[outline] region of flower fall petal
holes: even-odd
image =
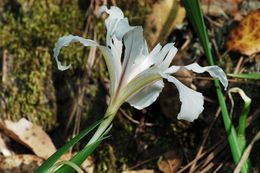
[[[86,39],[78,36],[68,35],[70,36],[65,36],[61,37],[55,45],[55,48],[53,49],[54,53],[54,56],[58,66],[59,71],[60,70],[67,70],[70,66],[71,65],[66,66],[62,65],[58,58],[59,53],[62,47],[67,46],[71,43],[78,42],[79,42],[85,46],[98,47],[101,51],[105,60],[110,76],[111,84],[110,93],[111,95],[114,94],[116,88],[116,84],[118,83],[120,77],[121,69],[121,63],[117,59],[113,57],[110,49],[104,46],[102,46],[98,44],[94,41],[89,39]]]
[[[203,105],[204,103],[204,99],[202,94],[191,89],[186,86],[179,81],[175,78],[169,75],[164,75],[164,79],[165,78],[170,82],[175,84],[179,92],[180,101],[182,102],[180,112],[177,117],[179,119],[186,120],[191,122],[198,118],[198,117],[203,110],[204,109]]]
[[[164,84],[162,80],[158,80],[160,81],[156,81],[155,83],[148,86],[142,89],[136,93],[132,96],[127,101],[131,106],[135,107],[135,108],[140,110],[151,105],[154,101],[155,102],[158,97],[164,86]]]
[[[197,73],[202,73],[207,72],[213,77],[219,79],[226,91],[228,85],[228,81],[226,76],[223,70],[219,67],[214,65],[215,66],[210,66],[202,67],[196,63],[192,63],[192,64],[185,66],[172,66],[164,71],[164,73],[172,74],[180,70],[186,69],[187,70],[191,70]]]

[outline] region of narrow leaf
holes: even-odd
[[[48,169],[52,167],[59,158],[78,142],[83,138],[90,132],[100,124],[104,119],[101,119],[93,124],[89,127],[85,129],[72,139],[68,142],[51,156],[34,172],[37,173],[45,173],[49,170]]]
[[[228,74],[228,76],[238,78],[249,79],[260,80],[260,73],[255,73],[249,74],[243,73],[241,74]]]
[[[204,50],[210,65],[214,65],[214,62],[208,37],[205,24],[203,19],[203,15],[201,9],[200,10],[200,5],[198,0],[182,0],[183,3],[190,21],[195,31],[199,38]],[[235,163],[237,164],[241,158],[242,152],[239,145],[238,140],[238,138],[234,127],[229,116],[229,115],[225,101],[225,99],[221,90],[220,84],[218,80],[214,80],[215,85],[219,102],[221,108],[223,121],[224,121],[224,124],[228,138],[229,143],[232,155]],[[246,173],[250,172],[250,167],[246,162],[241,169],[242,173]]]

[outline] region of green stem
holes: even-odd
[[[92,153],[101,142],[101,140],[100,139],[104,137],[104,133],[106,133],[114,118],[117,112],[118,108],[110,106],[109,106],[105,114],[105,116],[104,120],[99,126],[97,130],[85,147],[85,148],[82,150],[70,160],[70,162],[72,162],[79,166],[83,163],[88,156]],[[66,165],[63,166],[54,173],[69,173],[73,172],[73,169],[69,167]],[[84,149],[89,148],[87,147],[91,147],[91,149],[85,150]],[[96,143],[93,147],[93,142],[94,144],[96,141]],[[97,142],[98,141],[100,142]]]
[[[212,54],[210,45],[206,28],[204,21],[202,12],[200,8],[200,5],[198,0],[183,0],[183,3],[187,12],[187,14],[193,27],[195,31],[198,35],[210,65],[214,65],[214,60]],[[242,151],[238,141],[238,137],[235,129],[229,116],[229,115],[223,94],[221,90],[220,84],[218,80],[215,80],[215,85],[218,98],[222,113],[222,117],[224,122],[225,129],[228,137],[228,140],[232,154],[235,164],[239,164],[238,163],[242,155]],[[243,166],[241,170],[242,173],[249,173],[250,171],[250,165],[246,162]]]
[[[238,140],[237,136],[236,131],[229,116],[229,114],[226,105],[224,97],[220,86],[219,81],[215,80],[215,84],[218,98],[221,109],[222,115],[223,120],[225,128],[227,134],[230,147],[231,151],[234,161],[236,164],[238,163],[240,159],[242,154]]]

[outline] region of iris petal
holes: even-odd
[[[98,15],[99,15],[104,12],[105,12],[110,15],[108,17],[105,21],[105,23],[107,30],[106,41],[107,45],[110,45],[112,38],[115,35],[118,40],[122,40],[122,38],[125,34],[126,33],[135,27],[130,26],[127,18],[124,18],[124,15],[120,8],[113,6],[109,9],[105,6],[101,6],[101,7],[99,10]]]
[[[75,42],[79,42],[83,44],[85,46],[97,46],[97,43],[95,41],[87,39],[82,38],[77,36],[69,35],[70,36],[66,36],[59,38],[59,39],[55,45],[55,48],[53,50],[55,59],[57,63],[58,67],[58,69],[63,71],[68,69],[72,65],[62,65],[58,58],[59,53],[61,48],[65,46],[67,46],[71,43]]]
[[[102,46],[96,43],[95,41],[87,39],[77,36],[70,35],[68,36],[61,37],[55,45],[55,48],[53,49],[54,53],[54,56],[58,66],[58,69],[63,70],[67,70],[70,66],[71,65],[66,66],[62,65],[58,58],[59,53],[62,47],[67,46],[71,43],[75,42],[79,42],[85,46],[98,47],[101,51],[104,57],[110,76],[111,84],[110,94],[113,95],[116,89],[116,85],[118,82],[120,77],[121,69],[121,65],[120,61],[117,60],[119,59],[114,58],[112,54],[110,49],[104,46]]]
[[[180,70],[186,69],[187,70],[191,70],[197,73],[203,73],[207,71],[212,77],[219,79],[222,84],[223,85],[225,89],[227,89],[228,83],[228,82],[227,78],[224,72],[220,67],[216,66],[210,66],[202,67],[196,63],[192,63],[192,64],[185,66],[172,66],[163,72],[165,73],[172,74]]]
[[[160,81],[156,81],[155,83],[148,86],[142,89],[136,93],[132,96],[127,101],[131,106],[135,107],[135,108],[140,110],[151,105],[158,97],[164,86],[164,84],[162,80],[158,80]]]
[[[146,53],[146,44],[143,35],[143,31],[142,27],[137,27],[135,28],[124,35],[123,41],[125,46],[125,54],[122,67],[124,82],[128,82],[134,77],[133,75],[135,70],[138,70],[136,66],[136,65],[139,65],[135,63],[139,63],[143,61],[146,56],[142,53]]]
[[[203,105],[204,103],[204,99],[202,94],[191,89],[186,86],[179,81],[175,78],[169,75],[163,75],[168,81],[175,84],[179,92],[180,101],[182,102],[180,112],[177,117],[179,119],[186,120],[191,122],[196,119],[197,119],[200,114],[203,110],[204,109]]]

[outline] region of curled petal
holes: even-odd
[[[140,110],[151,105],[158,97],[164,86],[164,84],[162,80],[160,80],[142,89],[129,98],[127,101],[131,106],[135,107],[135,108]]]
[[[58,69],[63,71],[68,69],[72,65],[62,65],[58,58],[59,53],[61,48],[65,46],[67,46],[71,43],[75,42],[79,42],[83,44],[85,46],[97,46],[97,43],[95,41],[87,39],[82,38],[77,36],[69,35],[70,36],[66,36],[59,38],[59,39],[55,45],[55,48],[53,49],[54,55],[54,57],[57,63],[58,67]]]
[[[71,65],[66,66],[62,65],[58,58],[59,53],[62,47],[67,46],[71,43],[75,42],[79,42],[85,46],[89,46],[94,47],[94,46],[98,47],[101,51],[104,57],[110,76],[111,84],[110,94],[114,94],[116,88],[116,84],[118,83],[121,71],[121,66],[120,59],[119,61],[116,57],[115,59],[112,54],[110,49],[104,46],[102,46],[96,43],[95,41],[87,39],[77,36],[70,35],[68,36],[64,36],[59,39],[55,45],[55,47],[53,50],[54,52],[54,56],[58,66],[59,71],[60,70],[67,70],[70,66]]]
[[[204,103],[204,99],[202,94],[191,89],[186,86],[179,81],[175,78],[171,76],[166,74],[166,76],[164,73],[163,77],[167,79],[170,82],[175,84],[179,92],[180,101],[182,102],[181,107],[180,113],[178,114],[177,118],[180,119],[186,120],[191,122],[196,119],[197,119],[200,114],[203,110],[204,109],[203,105]]]
[[[226,91],[228,85],[228,81],[226,76],[223,70],[219,67],[214,65],[215,66],[210,66],[202,67],[196,63],[192,63],[192,64],[185,66],[172,66],[165,71],[165,73],[172,74],[180,70],[186,69],[187,70],[191,70],[197,73],[203,73],[207,71],[212,77],[219,79]]]

